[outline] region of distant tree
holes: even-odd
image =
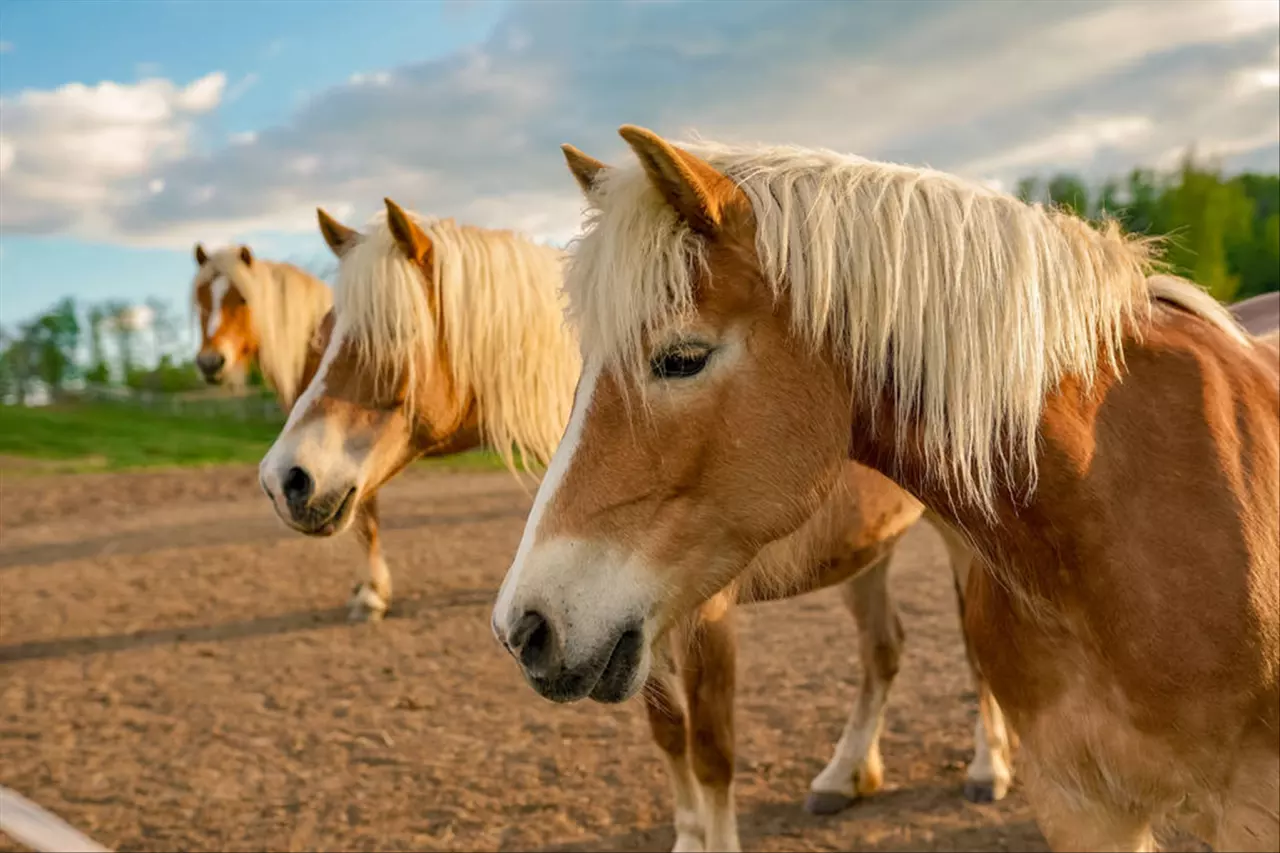
[[[1114,179],[1108,179],[1101,187],[1096,198],[1092,214],[1097,220],[1106,217],[1115,217],[1124,210],[1125,204],[1121,197],[1121,187],[1118,181]]]
[[[1064,174],[1055,175],[1050,181],[1047,188],[1049,200],[1052,204],[1070,211],[1077,215],[1086,216],[1090,214],[1088,188],[1076,175]]]
[[[1248,244],[1251,240],[1254,204],[1239,182],[1223,182],[1217,171],[1197,166],[1191,154],[1187,154],[1181,169],[1178,183],[1168,189],[1167,203],[1163,206],[1171,221],[1179,225],[1178,231],[1167,247],[1167,260],[1180,272],[1201,284],[1220,301],[1232,301],[1239,287],[1240,277],[1228,265],[1228,253]]]
[[[152,310],[152,319],[151,323],[152,337],[157,362],[163,357],[172,353],[179,337],[178,322],[168,301],[153,297],[146,300],[146,305]]]
[[[136,340],[136,331],[129,322],[130,304],[120,300],[110,300],[103,306],[108,318],[107,327],[115,339],[120,374],[126,385],[129,384],[129,377],[135,366],[136,354],[135,346]]]
[[[1138,233],[1157,233],[1157,229],[1160,225],[1159,205],[1160,187],[1155,174],[1149,170],[1135,169],[1130,172],[1127,181],[1127,198],[1121,220],[1128,230]]]
[[[1024,177],[1017,182],[1015,193],[1018,198],[1025,202],[1034,202],[1042,200],[1040,182],[1038,178],[1034,177]]]
[[[66,382],[76,372],[75,358],[81,335],[81,329],[74,301],[70,298],[65,298],[57,303],[54,307],[23,327],[24,355],[35,376],[48,386],[50,393],[57,395],[63,391]]]
[[[107,384],[110,380],[110,371],[103,339],[104,331],[109,321],[109,317],[106,308],[98,303],[90,307],[87,312],[90,352],[90,364],[85,373],[86,381],[97,384]]]

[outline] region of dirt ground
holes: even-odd
[[[518,541],[531,498],[505,474],[410,473],[383,494],[384,541],[396,586],[396,614],[379,625],[349,625],[342,605],[363,558],[353,537],[315,542],[278,524],[248,467],[191,472],[4,478],[0,490],[0,780],[112,848],[144,850],[668,850],[675,839],[666,777],[639,704],[554,706],[533,694],[489,633],[490,604]],[[744,611],[739,683],[738,807],[743,845],[747,850],[1045,850],[1020,789],[995,805],[970,805],[960,795],[976,713],[941,542],[922,524],[900,548],[892,579],[907,632],[907,653],[891,701],[884,740],[886,791],[835,817],[815,818],[801,810],[808,783],[827,760],[856,693],[857,667],[851,623],[833,591]],[[22,849],[0,834],[0,850]]]

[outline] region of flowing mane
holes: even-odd
[[[432,242],[433,278],[430,296],[422,275],[400,250],[383,213],[376,216],[342,260],[336,292],[336,313],[342,336],[355,346],[358,358],[372,375],[405,377],[409,391],[406,407],[414,408],[413,394],[439,352],[445,352],[455,392],[462,399],[473,395],[484,437],[514,472],[516,452],[527,469],[529,455],[542,465],[548,464],[567,423],[580,362],[575,339],[563,324],[562,250],[537,244],[517,233],[456,224],[453,220],[409,214]]]
[[[1027,489],[1035,488],[1037,430],[1045,396],[1067,375],[1091,383],[1101,367],[1121,367],[1123,334],[1141,329],[1156,294],[1239,333],[1224,310],[1194,286],[1165,276],[1149,285],[1154,266],[1152,239],[1124,235],[1115,222],[1100,226],[941,172],[792,147],[744,147],[697,142],[677,143],[733,180],[749,200],[757,223],[755,249],[774,296],[788,301],[794,333],[811,348],[827,346],[846,363],[854,385],[873,407],[881,388],[891,387],[899,425],[918,423],[929,468],[954,496],[991,510],[999,479],[1010,475],[1009,463],[1020,459],[1028,468]],[[602,358],[615,369],[644,371],[643,334],[680,323],[694,307],[696,273],[703,264],[704,244],[663,200],[638,163],[606,169],[597,181],[584,232],[574,246],[565,284],[585,355]]]
[[[246,301],[258,343],[258,360],[264,377],[272,386],[286,411],[291,408],[299,393],[310,343],[323,318],[332,305],[332,292],[323,282],[294,265],[254,258],[251,266],[247,266],[241,258],[238,247],[230,247],[211,253],[197,276],[192,298],[202,283],[224,276]]]

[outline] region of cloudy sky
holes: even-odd
[[[358,226],[389,196],[414,209],[562,241],[574,233],[581,213],[577,188],[565,170],[557,145],[567,141],[606,161],[625,156],[616,126],[633,122],[676,137],[690,132],[728,141],[790,142],[939,167],[1011,186],[1019,176],[1068,169],[1094,179],[1142,164],[1166,167],[1191,143],[1230,169],[1280,169],[1280,4],[1275,0],[1199,0],[1107,2],[828,2],[743,0],[712,2],[413,0],[202,2],[0,0],[0,324],[24,319],[66,293],[87,300],[160,296],[181,302],[193,272],[192,243],[248,242],[262,256],[313,262],[327,257],[313,218],[317,204]]]

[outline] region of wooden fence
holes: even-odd
[[[87,385],[75,395],[85,402],[108,403],[135,407],[151,411],[189,417],[207,417],[283,424],[286,416],[272,393],[258,389],[237,390],[213,388],[177,393],[164,393],[118,386]]]

